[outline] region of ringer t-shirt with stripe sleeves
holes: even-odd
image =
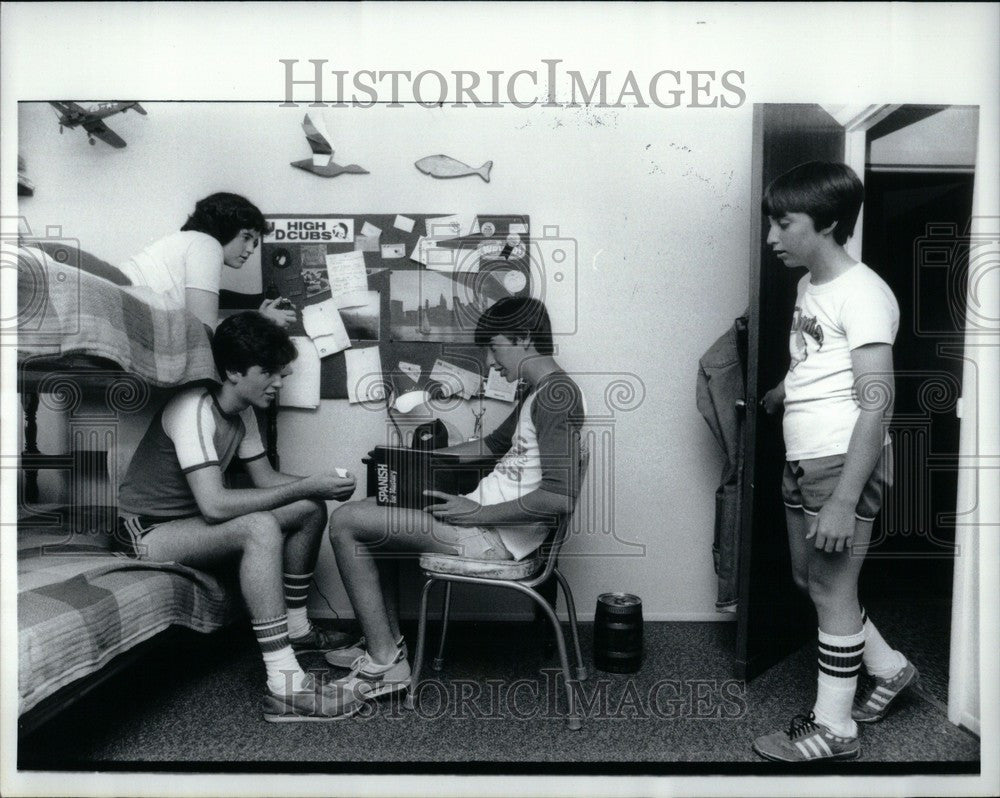
[[[122,510],[141,515],[168,518],[192,517],[201,513],[185,475],[201,468],[217,466],[224,471],[235,456],[246,462],[264,456],[265,452],[252,406],[237,414],[227,414],[221,408],[211,391],[204,387],[195,387],[183,391],[170,399],[155,417],[138,445],[119,490],[119,505]]]

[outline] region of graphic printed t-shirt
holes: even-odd
[[[807,273],[799,282],[789,342],[791,361],[784,383],[786,396],[783,425],[787,461],[809,459],[846,453],[860,409],[854,395],[854,377],[850,351],[866,344],[881,343],[892,345],[899,326],[899,308],[891,289],[875,272],[861,262],[831,281],[813,286]]]
[[[133,286],[149,288],[154,293],[163,297],[164,307],[174,309],[186,307],[185,289],[192,288],[203,290],[218,295],[224,258],[222,245],[210,235],[196,231],[178,231],[154,242],[122,264],[119,269],[131,280]]]
[[[173,397],[154,418],[133,456],[119,491],[119,504],[122,510],[135,514],[174,518],[196,516],[200,511],[186,478],[187,474],[198,469],[217,465],[223,472],[235,456],[246,462],[265,455],[253,408],[248,408],[237,414],[225,414],[210,391],[203,387],[187,389]]]
[[[493,470],[467,497],[484,506],[515,500],[538,489],[566,496],[571,504],[579,491],[576,477],[579,459],[579,435],[585,416],[584,401],[578,387],[565,372],[560,371],[546,376],[498,428],[485,438],[485,444],[495,454],[504,454]],[[498,526],[496,530],[515,559],[522,559],[540,546],[551,528],[541,519],[538,523],[515,527]]]

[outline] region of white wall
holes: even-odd
[[[19,148],[36,188],[35,197],[21,200],[20,211],[36,234],[55,224],[99,257],[117,263],[153,239],[180,227],[197,198],[221,189],[245,194],[268,213],[517,212],[530,214],[534,237],[550,224],[577,242],[576,299],[552,285],[546,297],[557,328],[577,328],[559,341],[559,360],[579,377],[591,410],[607,411],[602,389],[620,373],[638,375],[646,395],[636,410],[614,413],[614,536],[604,523],[567,544],[564,566],[583,616],[592,614],[596,596],[606,590],[628,590],[643,597],[646,618],[714,618],[715,584],[711,558],[714,495],[722,457],[693,403],[698,358],[746,307],[751,129],[751,107],[728,111],[572,108],[432,109],[418,108],[325,109],[322,114],[333,139],[338,163],[360,163],[372,174],[324,180],[288,166],[309,153],[299,125],[305,111],[268,104],[147,104],[147,118],[128,113],[108,120],[129,145],[124,150],[88,145],[81,131],[59,133],[54,111],[46,104],[22,104],[19,119]],[[351,466],[382,436],[383,416],[340,401],[323,401],[318,411],[281,411],[279,452],[284,470],[302,473],[334,463]],[[440,151],[476,166],[491,158],[495,164],[489,185],[474,177],[441,182],[420,174],[412,165],[416,159]],[[324,552],[319,575],[339,612],[347,610],[329,552]],[[471,431],[471,413],[459,410],[450,418]],[[645,545],[645,556],[636,556],[621,541]],[[487,428],[508,408],[490,407]]]

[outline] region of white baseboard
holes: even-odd
[[[967,729],[977,736],[981,736],[980,727],[980,719],[967,712],[963,712],[961,715],[959,724]]]
[[[660,622],[732,622],[736,620],[736,614],[731,612],[710,612],[644,613],[643,621]],[[451,615],[452,620],[461,621],[530,621],[533,617],[530,612],[502,612],[498,613],[480,612],[456,612]],[[349,620],[354,618],[353,613],[347,612],[336,614],[327,608],[311,610],[310,614],[316,618]],[[594,613],[578,613],[578,621],[584,623],[594,622]],[[414,620],[416,615],[403,613],[403,620]],[[568,621],[568,617],[561,611],[558,615],[561,621]]]

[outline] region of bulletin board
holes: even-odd
[[[265,298],[286,297],[295,307],[298,319],[288,333],[304,337],[303,311],[310,306],[329,302],[342,287],[331,261],[349,260],[355,273],[362,256],[368,295],[353,292],[351,306],[337,309],[357,358],[357,350],[376,349],[383,389],[400,393],[420,388],[445,397],[454,391],[440,383],[440,361],[486,377],[483,354],[472,337],[479,314],[502,297],[531,295],[529,216],[514,214],[329,214],[310,215],[276,214],[267,217],[274,227],[261,243],[262,284]],[[320,398],[349,399],[347,356],[343,351],[322,357],[320,364]],[[376,362],[372,353],[365,362]]]

